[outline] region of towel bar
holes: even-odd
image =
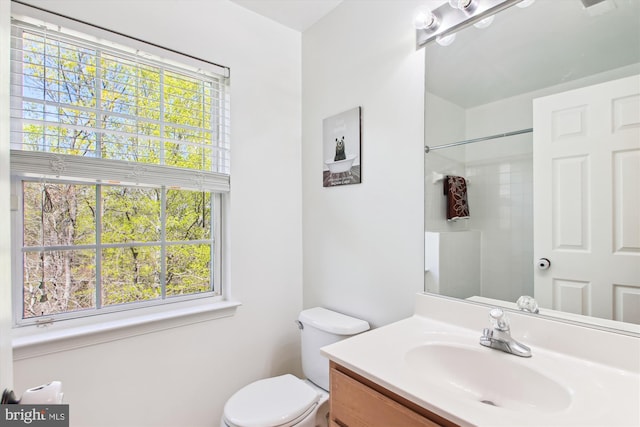
[[[440,173],[436,172],[432,172],[432,183],[435,184],[442,181],[446,178],[447,175]],[[468,187],[469,185],[469,179],[465,177],[465,180]]]

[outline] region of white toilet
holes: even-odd
[[[225,404],[221,427],[327,427],[329,408],[329,361],[320,354],[320,348],[327,345],[368,330],[370,325],[365,321],[322,308],[316,307],[301,312],[298,319],[301,331],[301,351],[303,372],[307,379],[302,380],[290,374],[256,381],[237,391]]]

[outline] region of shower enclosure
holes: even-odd
[[[487,116],[504,117],[507,111],[513,112],[513,105],[500,103],[465,109],[427,92],[426,113],[426,141],[453,141],[429,147],[425,156],[425,271],[425,286],[427,291],[460,298],[479,296],[514,302],[520,295],[533,295],[533,178],[531,117],[525,117],[527,108],[517,120],[501,124],[494,120],[486,120]],[[467,181],[467,194],[470,218],[447,222],[443,214],[446,201],[440,177],[448,175],[463,176]],[[518,126],[518,121],[525,126],[508,132],[501,131]]]

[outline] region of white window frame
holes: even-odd
[[[129,336],[157,328],[147,325],[162,320],[170,323],[158,328],[173,327],[169,325],[183,324],[232,315],[239,303],[231,298],[229,270],[229,225],[228,221],[229,203],[229,178],[203,173],[175,174],[176,169],[167,166],[155,165],[149,168],[147,179],[152,182],[159,176],[166,177],[170,171],[173,181],[167,186],[188,189],[211,189],[212,201],[212,230],[216,255],[214,259],[214,290],[210,292],[158,300],[130,303],[115,307],[104,308],[99,312],[105,316],[87,316],[85,311],[82,317],[73,312],[56,315],[54,322],[47,319],[43,322],[25,322],[22,318],[22,239],[21,182],[23,178],[64,179],[78,180],[73,170],[92,168],[101,160],[90,158],[76,158],[64,155],[56,155],[53,160],[45,153],[29,152],[27,157],[16,151],[11,152],[12,264],[14,288],[14,326],[29,326],[15,329],[14,350],[28,347],[36,342],[56,341],[63,337],[108,331],[124,328],[129,330],[118,335]],[[131,41],[120,35],[116,36],[102,29],[98,29],[21,5],[12,3],[12,15],[16,10],[21,19],[28,15],[35,17],[35,21],[56,22],[60,30],[60,25],[69,24],[70,32],[80,31],[102,41],[112,39],[122,45],[123,40]],[[123,185],[139,185],[140,171],[148,165],[130,164],[126,173],[123,167],[110,177],[105,176],[105,168],[98,168],[93,182],[116,181]],[[49,163],[49,172],[34,173],[33,163]],[[138,39],[131,43],[132,52],[138,53],[141,44]],[[176,55],[168,55],[167,64],[181,63],[175,59]],[[223,126],[229,127],[229,117],[225,114]],[[224,107],[228,112],[228,94],[224,100]],[[153,54],[157,54],[158,46],[152,45]],[[198,66],[189,56],[189,65]],[[20,278],[18,286],[15,279],[17,274]],[[46,328],[32,329],[43,324]],[[112,164],[118,164],[119,160],[111,160]],[[192,320],[174,320],[186,317]],[[103,338],[97,338],[97,342],[103,342]]]
[[[211,193],[210,221],[211,239],[199,241],[183,241],[184,245],[199,243],[212,245],[212,267],[210,271],[210,284],[212,289],[208,291],[178,296],[166,296],[163,290],[161,298],[103,306],[98,301],[96,307],[37,317],[23,318],[24,293],[23,288],[23,258],[25,251],[23,238],[24,222],[24,210],[22,185],[24,181],[35,182],[39,181],[24,175],[13,174],[11,178],[11,191],[14,204],[12,208],[12,263],[12,272],[14,288],[14,298],[13,304],[14,310],[14,326],[23,326],[49,324],[55,321],[73,319],[149,307],[199,299],[222,300],[221,284],[222,280],[222,232],[222,201],[223,195],[219,193]],[[95,249],[98,258],[100,249],[107,247],[112,248],[126,248],[133,245],[127,243],[109,244],[101,244],[97,242],[91,245],[84,245],[78,249]],[[73,180],[50,179],[45,183],[58,184],[88,184],[85,182]],[[160,240],[152,245],[165,247],[177,243]],[[100,294],[100,280],[96,279],[96,295]],[[138,243],[133,246],[148,246],[150,243]],[[108,186],[112,184],[91,183],[97,186],[101,185]],[[166,187],[152,187],[161,189],[166,192]],[[96,225],[96,235],[100,234]],[[164,223],[165,218],[159,219]]]

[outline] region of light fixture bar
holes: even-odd
[[[453,7],[447,2],[432,11],[438,24],[435,28],[431,27],[420,29],[416,29],[416,48],[420,48],[429,42],[439,37],[444,37],[486,18],[522,1],[523,0],[473,0],[466,2],[469,6],[465,9],[457,8]]]

